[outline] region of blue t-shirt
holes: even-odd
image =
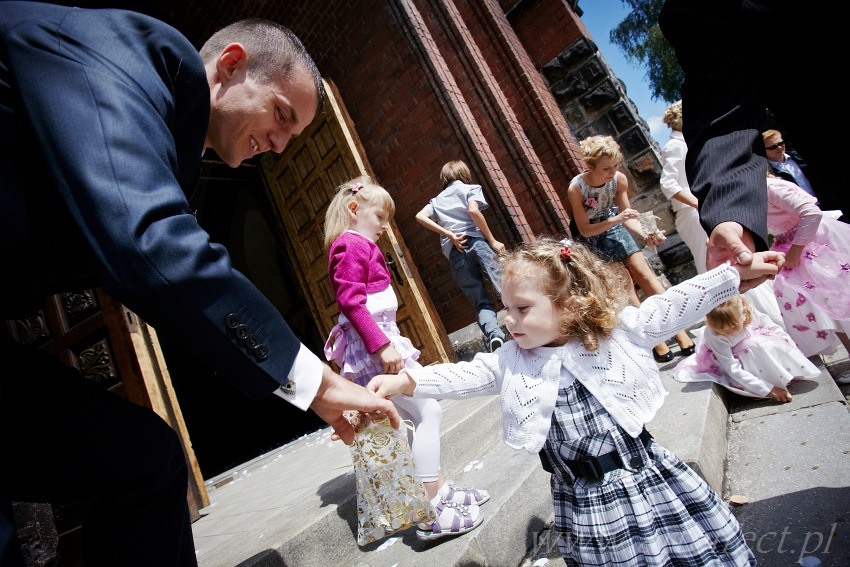
[[[436,197],[429,201],[423,209],[431,219],[442,227],[458,235],[465,235],[470,237],[483,238],[483,234],[474,222],[468,211],[469,201],[477,201],[479,210],[485,210],[488,206],[480,185],[469,185],[457,180],[450,184]],[[453,247],[452,241],[447,237],[441,235],[441,247],[444,255],[448,258]]]

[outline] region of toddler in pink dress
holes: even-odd
[[[813,378],[820,375],[820,370],[806,358],[786,332],[767,316],[754,309],[747,299],[741,295],[737,295],[718,306],[706,315],[707,325],[697,343],[696,354],[679,363],[673,371],[674,378],[679,382],[713,381],[738,394],[745,396],[763,398],[770,397],[781,402],[789,402],[793,399],[786,386],[795,378]]]
[[[774,281],[774,289],[787,332],[805,355],[834,353],[839,339],[848,347],[847,333],[850,329],[850,257],[850,226],[833,218],[832,212],[821,212],[816,203],[816,199],[791,182],[775,177],[768,177],[768,231],[775,236],[771,249],[785,253],[785,265]]]

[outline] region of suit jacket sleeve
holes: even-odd
[[[723,19],[723,9],[729,2],[698,2],[691,0],[667,0],[660,13],[659,24],[664,35],[674,49],[685,77],[681,90],[683,103],[683,133],[687,145],[686,170],[691,192],[698,198],[701,223],[709,236],[715,226],[726,221],[738,222],[752,233],[758,250],[767,250],[767,198],[766,175],[768,164],[763,154],[755,154],[753,149],[763,145],[760,132],[765,107],[757,98],[760,90],[746,56],[742,56],[743,44],[749,37]]]
[[[191,212],[181,183],[197,177],[209,113],[209,93],[204,69],[196,50],[175,30],[150,18],[128,12],[68,10],[54,20],[38,17],[18,23],[4,38],[10,70],[16,81],[38,146],[65,205],[96,258],[106,290],[157,328],[211,363],[245,393],[253,397],[265,396],[284,384],[301,345],[277,311],[250,281],[232,267],[226,249],[210,240]]]

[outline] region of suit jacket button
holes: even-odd
[[[234,329],[240,325],[241,321],[240,316],[236,313],[230,313],[226,318],[226,323],[229,328]]]
[[[262,361],[269,357],[269,350],[267,346],[263,344],[259,344],[254,351],[255,356],[258,360]]]
[[[256,349],[259,344],[259,342],[255,335],[251,334],[244,340],[248,349],[252,350]]]
[[[251,334],[248,326],[244,324],[240,324],[236,329],[236,334],[239,339],[244,340]]]

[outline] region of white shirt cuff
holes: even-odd
[[[287,378],[291,387],[280,387],[273,393],[302,410],[307,410],[311,404],[321,384],[325,364],[314,354],[302,344]]]

